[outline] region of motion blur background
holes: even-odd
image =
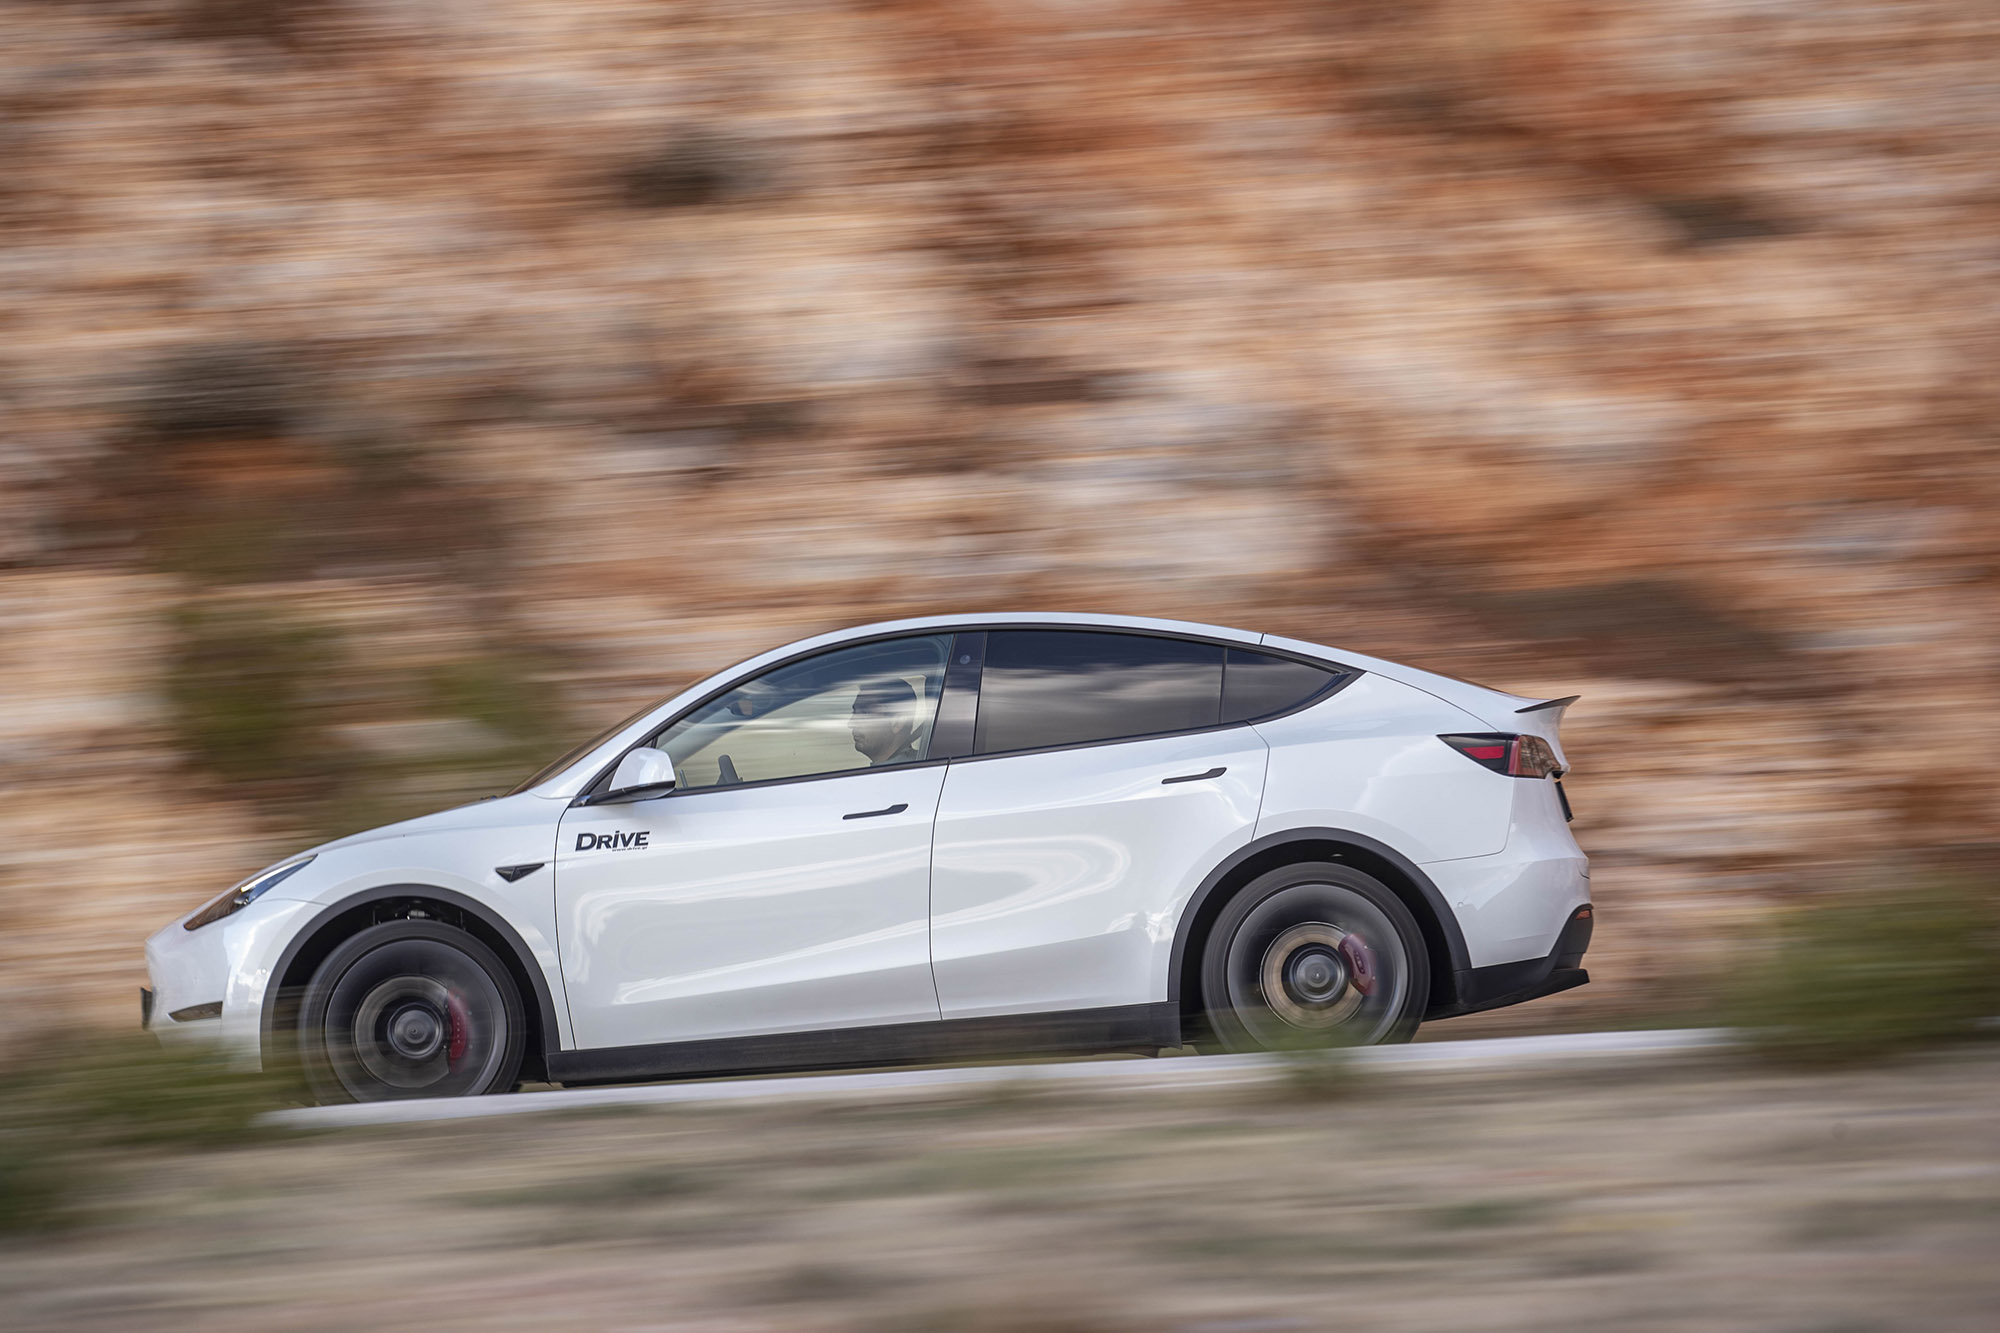
[[[500,789],[581,735],[696,676],[792,637],[877,618],[951,610],[1082,609],[1212,620],[1329,642],[1531,694],[1584,694],[1568,725],[1579,838],[1593,858],[1600,924],[1590,989],[1478,1023],[1585,1025],[1673,1014],[1710,951],[1789,894],[1857,875],[1887,886],[2000,843],[2000,522],[2000,11],[1974,0],[1324,0],[785,3],[774,0],[0,0],[0,1000],[12,1032],[42,1024],[133,1025],[144,933],[305,842]]]
[[[0,0],[0,1307],[23,1329],[647,1327],[1022,1333],[1367,1328],[1991,1329],[2000,1203],[2000,1067],[1991,1043],[1870,1065],[2000,1013],[2000,781],[2000,7],[1978,0]],[[143,936],[258,867],[316,840],[500,790],[597,727],[720,666],[801,635],[905,613],[1084,609],[1218,621],[1336,644],[1535,695],[1583,694],[1567,725],[1577,835],[1594,860],[1594,985],[1425,1035],[1727,1020],[1756,1035],[1750,1059],[1405,1081],[1311,1058],[1210,1094],[991,1093],[595,1116],[575,1113],[299,1139],[253,1126],[276,1089],[150,1053],[135,1031]]]

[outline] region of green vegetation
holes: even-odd
[[[0,1234],[41,1231],[56,1228],[71,1220],[69,1201],[74,1176],[73,1168],[59,1157],[50,1156],[46,1143],[10,1130],[0,1137]]]
[[[1438,1230],[1474,1230],[1506,1227],[1537,1218],[1549,1210],[1548,1200],[1531,1197],[1497,1197],[1469,1200],[1430,1210],[1423,1215],[1426,1226]]]
[[[495,770],[512,779],[529,773],[569,744],[559,703],[532,661],[518,654],[492,653],[458,659],[433,671],[428,681],[431,702],[439,715],[465,719],[478,725],[488,742],[478,754],[461,757],[481,768]]]
[[[872,1317],[855,1325],[856,1329],[886,1330],[890,1333],[1116,1333],[1133,1325],[1086,1310],[1080,1310],[1052,1296],[1024,1293],[1017,1301],[1006,1305],[940,1306],[901,1312],[882,1321]]]
[[[462,1202],[471,1207],[519,1207],[541,1212],[559,1208],[589,1211],[640,1206],[694,1197],[718,1188],[719,1178],[716,1172],[701,1172],[679,1166],[656,1166],[535,1183],[531,1186],[474,1192],[463,1197]]]
[[[322,701],[313,697],[313,682],[328,675],[329,663],[337,658],[337,639],[330,631],[298,622],[257,605],[187,605],[178,609],[173,620],[174,642],[167,666],[166,690],[178,744],[198,765],[235,784],[297,784],[303,779],[327,775],[335,760]]]
[[[1354,1046],[1340,1034],[1314,1034],[1301,1032],[1294,1041],[1272,1051],[1282,1063],[1284,1094],[1292,1099],[1310,1103],[1342,1100],[1353,1096],[1365,1086],[1365,1076],[1353,1057]]]
[[[1286,1077],[1285,1085],[1290,1095],[1300,1100],[1309,1102],[1340,1100],[1353,1096],[1363,1084],[1363,1079],[1347,1048],[1324,1047],[1290,1050],[1281,1053]]]
[[[174,738],[187,761],[296,829],[333,835],[419,814],[504,789],[564,747],[565,730],[544,663],[497,619],[491,601],[427,639],[399,627],[395,648],[316,622],[279,593],[310,589],[315,580],[450,576],[459,596],[476,596],[500,562],[491,504],[481,492],[431,464],[408,426],[380,416],[340,371],[340,360],[322,346],[220,340],[182,348],[152,366],[133,390],[103,519],[132,534],[148,566],[186,580],[186,600],[173,614],[162,682]]]
[[[289,1084],[279,1076],[230,1074],[219,1057],[201,1050],[164,1051],[153,1038],[138,1035],[125,1039],[77,1036],[47,1038],[0,1070],[0,1232],[31,1232],[71,1225],[87,1217],[87,1200],[105,1178],[130,1161],[134,1150],[181,1152],[226,1148],[255,1138],[255,1117],[280,1105]]]
[[[1965,882],[1938,882],[1828,893],[1788,911],[1775,930],[1767,956],[1742,963],[1735,981],[1724,987],[1722,1021],[1742,1030],[1752,1050],[1762,1057],[1791,1063],[1826,1064],[1869,1059],[1978,1035],[1982,1021],[2000,1013],[2000,942],[1991,890]]]
[[[164,686],[177,745],[191,763],[275,812],[323,832],[340,833],[414,815],[503,789],[561,748],[563,712],[532,660],[518,653],[468,653],[427,671],[404,673],[360,663],[339,633],[258,602],[190,602],[176,612]],[[363,750],[342,727],[377,721],[444,720],[469,724],[430,733],[427,743],[390,750]]]

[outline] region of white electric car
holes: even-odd
[[[1508,1005],[1579,985],[1592,925],[1587,862],[1569,832],[1558,722],[1569,700],[1531,700],[1331,648],[1221,627],[1124,617],[1048,615],[934,617],[874,625],[795,642],[725,670],[577,747],[506,795],[330,842],[264,870],[149,939],[144,1021],[163,1038],[218,1037],[251,1066],[296,1062],[323,1101],[482,1094],[543,1080],[567,1084],[911,1061],[1001,1051],[1155,1051],[1198,1043],[1236,1051],[1306,1043],[1406,1041],[1422,1020]]]

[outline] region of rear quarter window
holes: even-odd
[[[1330,688],[1342,673],[1295,660],[1232,647],[1227,652],[1221,720],[1226,723],[1245,722],[1281,713],[1299,706]]]

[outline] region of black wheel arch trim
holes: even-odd
[[[1433,976],[1433,994],[1441,980],[1455,989],[1457,974],[1470,969],[1469,954],[1462,929],[1444,896],[1431,879],[1409,858],[1377,839],[1345,829],[1313,826],[1287,829],[1256,839],[1235,851],[1205,877],[1181,912],[1170,956],[1167,999],[1173,1003],[1181,1002],[1181,984],[1195,923],[1202,919],[1205,905],[1239,869],[1251,861],[1291,844],[1342,843],[1387,862],[1418,892],[1440,932],[1451,964],[1444,977]]]
[[[375,903],[413,898],[431,899],[479,920],[508,948],[533,987],[542,1051],[529,1051],[531,1059],[538,1053],[545,1069],[548,1058],[560,1049],[559,1030],[554,998],[540,964],[517,930],[477,900],[456,891],[419,882],[366,888],[325,907],[289,940],[275,965],[262,1002],[260,1051],[267,1069],[280,1053],[276,1048],[278,1010],[285,988],[282,982],[305,947],[333,920]]]

